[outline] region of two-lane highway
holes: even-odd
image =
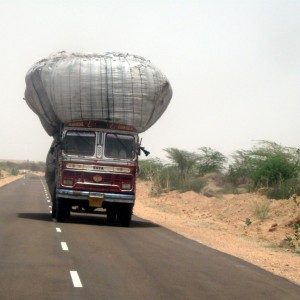
[[[51,220],[49,198],[43,178],[26,174],[26,178],[0,188],[0,299],[152,299],[296,299],[300,299],[300,287],[241,260],[211,249],[152,223],[134,217],[132,227],[126,228],[115,226],[107,226],[104,216],[86,215],[75,215],[67,223],[56,223]]]

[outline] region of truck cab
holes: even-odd
[[[100,122],[86,121],[81,121],[64,124],[57,138],[53,149],[55,164],[54,188],[52,193],[52,216],[59,222],[63,222],[66,218],[70,217],[70,212],[74,211],[86,213],[92,213],[100,210],[106,213],[108,222],[111,223],[119,222],[122,226],[129,226],[131,221],[133,207],[135,202],[136,182],[136,176],[138,168],[139,138],[134,128],[126,125]]]

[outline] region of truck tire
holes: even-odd
[[[117,212],[116,208],[112,207],[108,207],[110,208],[107,208],[107,222],[112,224],[116,222],[117,216]]]
[[[53,194],[51,194],[52,210],[52,218],[55,219],[56,219],[56,197],[55,188]]]
[[[52,202],[52,218],[55,219],[56,219],[56,199],[53,199]]]
[[[133,205],[131,204],[124,204],[119,207],[118,215],[118,219],[122,227],[129,227],[131,222],[133,207]]]
[[[68,204],[65,199],[57,198],[56,199],[56,221],[59,222],[64,222],[67,216]]]

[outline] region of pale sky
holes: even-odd
[[[98,52],[115,51],[140,55],[148,59],[168,77],[173,89],[173,98],[164,115],[146,132],[140,135],[143,139],[143,144],[151,153],[151,157],[165,157],[164,148],[173,147],[193,152],[202,147],[210,147],[228,156],[237,150],[249,149],[259,140],[267,140],[291,147],[300,148],[300,0],[293,0],[150,0],[68,0],[34,1],[0,0],[0,56],[1,60],[0,77],[1,98],[0,123],[0,134],[1,138],[0,159],[14,159],[44,161],[52,139],[44,130],[37,117],[29,108],[23,99],[25,87],[25,75],[31,66],[51,53],[64,50],[68,52]]]

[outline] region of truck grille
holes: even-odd
[[[132,189],[127,191],[132,193],[133,185],[133,176],[130,174],[122,174],[100,173],[82,172],[78,171],[64,170],[63,173],[63,179],[73,179],[73,186],[69,188],[77,190],[83,190],[107,192],[120,192],[120,191],[124,192],[121,188],[123,183],[129,183],[132,185]]]

